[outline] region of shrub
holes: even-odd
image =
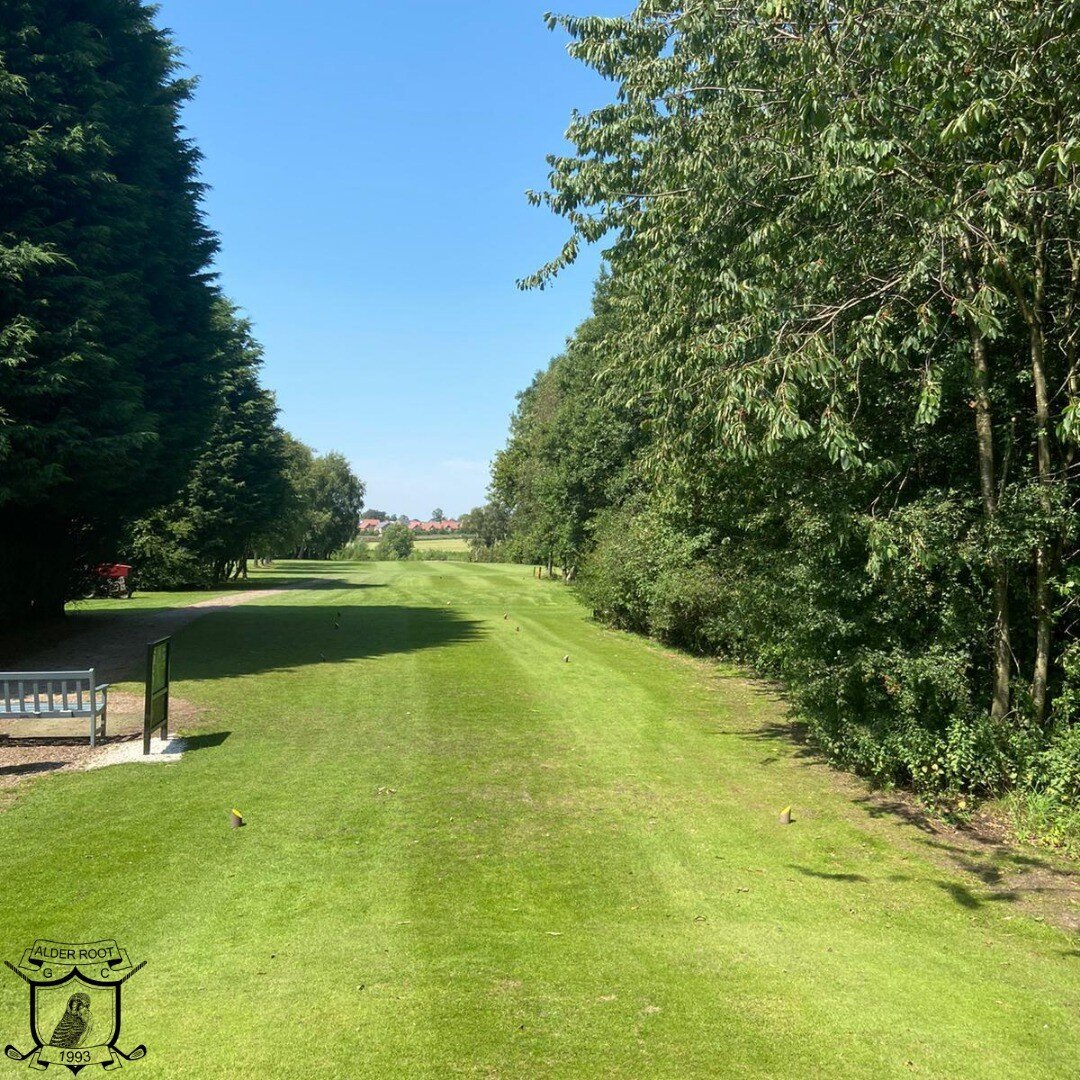
[[[403,560],[409,558],[414,550],[415,544],[414,538],[407,525],[399,522],[388,525],[383,532],[376,550],[376,558],[383,561]]]
[[[334,561],[366,561],[372,559],[369,545],[365,540],[356,539],[346,544],[335,552],[331,557]]]

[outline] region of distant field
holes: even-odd
[[[423,546],[426,550],[469,551],[467,539],[457,536],[420,536],[415,538],[418,546]]]
[[[417,547],[429,551],[444,551],[467,552],[469,548],[467,539],[456,536],[414,536]],[[372,536],[365,536],[358,539],[370,547],[375,548],[379,541],[378,537]]]

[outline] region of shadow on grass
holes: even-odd
[[[777,755],[768,755],[758,764],[766,766],[781,760],[803,762],[807,764],[828,764],[812,743],[806,726],[793,717],[784,721],[772,720],[764,722],[753,728],[731,729],[716,728],[712,730],[712,734],[732,736],[746,741],[763,743],[771,745],[783,744],[790,752],[781,757]]]
[[[803,875],[829,881],[842,882],[870,883],[870,879],[861,874],[845,873],[831,873],[800,866],[794,865],[790,868]]]
[[[184,753],[215,748],[223,744],[231,736],[231,731],[216,732],[193,735],[182,735]]]
[[[373,659],[385,655],[466,644],[481,637],[481,623],[441,608],[389,605],[344,606],[339,612],[328,606],[275,604],[264,606],[237,606],[221,612],[214,618],[194,624],[186,638],[178,642],[173,651],[173,678],[180,680],[212,680],[326,664]]]
[[[899,820],[927,835],[916,838],[918,843],[931,850],[968,881],[945,880],[929,874],[919,879],[946,893],[958,906],[972,912],[988,904],[1012,903],[1041,913],[1052,922],[1072,929],[1076,921],[1074,902],[1080,897],[1076,870],[1020,851],[999,840],[993,840],[972,829],[938,825],[916,805],[873,793],[852,800],[871,817]],[[848,883],[870,883],[874,880],[858,874],[830,874],[794,865],[793,870],[809,877]],[[910,875],[888,875],[878,881],[909,881],[917,879]],[[938,838],[942,836],[955,837],[956,843],[947,843]]]
[[[309,578],[301,576],[233,582],[218,587],[190,591],[182,602],[148,602],[154,593],[138,593],[134,602],[118,599],[108,602],[108,606],[87,610],[76,600],[63,616],[39,622],[0,627],[0,670],[19,670],[27,667],[26,659],[44,650],[61,649],[70,643],[78,646],[95,633],[129,630],[134,633],[153,633],[155,621],[174,617],[191,619],[229,606],[229,596],[237,593],[254,594],[281,590],[344,591],[384,588],[384,584],[362,582],[330,577]],[[48,668],[59,670],[73,665],[53,664]]]
[[[985,884],[993,886],[1001,883],[1006,873],[1010,871],[1021,873],[1034,871],[1069,880],[1074,880],[1078,871],[1056,865],[1050,861],[1012,849],[1006,844],[980,836],[976,833],[965,833],[965,838],[972,840],[972,846],[966,847],[934,840],[922,840],[923,844],[945,854],[958,866],[977,877]]]
[[[1005,889],[996,889],[988,883],[986,891],[977,891],[962,882],[943,880],[929,875],[891,874],[876,878],[854,873],[830,873],[792,864],[790,868],[803,876],[840,884],[873,884],[921,881],[942,891],[955,903],[966,910],[975,911],[988,904],[1005,903],[1021,903],[1034,897],[1059,891],[1053,888],[1032,883]]]
[[[204,597],[177,604],[162,603],[156,606],[142,603],[125,607],[125,600],[115,600],[115,606],[90,610],[74,608],[63,617],[50,624],[54,633],[79,632],[96,624],[120,618],[133,621],[145,618],[149,620],[161,614],[192,610],[213,611],[230,606],[229,597],[237,593],[257,594],[263,592],[281,595],[281,591],[318,591],[331,590],[341,592],[387,588],[385,584],[352,581],[322,577],[316,580],[265,582],[248,585],[233,583],[217,589],[206,589]],[[139,600],[144,600],[153,594],[140,594]]]
[[[899,819],[919,830],[933,836],[939,835],[940,830],[926,812],[916,805],[900,799],[888,798],[880,793],[873,793],[854,799],[854,802],[871,817],[876,819],[887,818]]]

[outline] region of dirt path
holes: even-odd
[[[305,579],[282,587],[250,590],[199,601],[184,607],[134,614],[122,611],[90,626],[76,630],[43,648],[31,649],[12,658],[18,670],[77,670],[94,668],[100,682],[117,683],[142,679],[147,643],[161,637],[172,635],[202,616],[300,588],[324,587],[326,579]],[[85,735],[68,737],[64,733],[48,740],[17,737],[26,727],[27,721],[0,721],[0,791],[5,793],[27,779],[46,773],[82,769],[105,747],[89,748]],[[143,704],[141,694],[110,691],[106,745],[141,736]],[[173,696],[169,705],[173,727],[197,715],[191,704]],[[51,722],[66,732],[83,732],[86,722]]]
[[[61,640],[17,658],[18,668],[28,670],[76,670],[93,668],[102,682],[122,682],[141,678],[147,642],[173,634],[204,615],[280,594],[290,589],[315,585],[311,580],[284,587],[245,591],[199,601],[184,607],[133,614],[121,612],[105,621],[74,632]]]

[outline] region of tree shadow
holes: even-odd
[[[922,832],[935,836],[939,835],[939,829],[927,814],[917,806],[901,799],[889,798],[880,793],[875,792],[853,799],[854,803],[861,808],[871,817],[877,819],[887,818],[898,819]]]
[[[217,615],[247,604],[236,604],[236,589],[222,595],[180,604],[123,607],[125,600],[116,600],[116,607],[72,612],[51,628],[51,635],[42,649],[45,638],[21,640],[17,637],[0,638],[0,670],[79,670],[93,667],[103,682],[119,682],[142,678],[146,643],[167,635],[177,634],[188,625],[208,615]],[[276,597],[282,597],[296,588],[304,593],[332,590],[336,592],[385,588],[383,584],[323,578],[314,580],[302,579],[280,592],[270,583],[244,591],[244,599],[273,590]],[[315,603],[313,609],[326,610]]]
[[[319,664],[334,664],[375,659],[385,655],[466,644],[481,637],[483,624],[442,608],[395,605],[342,606],[340,613],[329,606],[276,604],[261,606],[238,606],[221,611],[214,619],[197,621],[173,644],[172,675],[177,680],[208,681],[276,671],[288,671]]]
[[[267,581],[247,584],[231,582],[226,585],[204,590],[206,594],[204,598],[177,604],[162,603],[158,605],[141,604],[125,608],[123,599],[117,599],[112,607],[89,610],[74,608],[52,624],[54,635],[62,637],[96,627],[119,618],[133,622],[152,619],[157,616],[195,610],[205,613],[232,608],[228,598],[238,593],[255,594],[263,592],[277,596],[294,591],[333,591],[344,592],[387,588],[384,583],[373,583],[323,577],[316,579],[303,579],[295,581]],[[139,594],[141,599],[153,594]]]
[[[14,776],[19,777],[32,775],[36,773],[49,772],[63,767],[70,762],[58,760],[40,760],[20,763],[0,767],[0,776]]]
[[[806,877],[843,884],[871,884],[883,882],[923,882],[942,891],[955,903],[966,910],[975,911],[988,904],[1001,903],[1020,903],[1029,898],[1044,891],[1040,888],[995,890],[991,885],[985,892],[977,892],[964,882],[939,879],[931,875],[890,874],[875,878],[855,873],[830,873],[792,864],[789,868]]]
[[[870,879],[861,874],[847,873],[831,873],[791,864],[791,869],[805,876],[826,880],[840,882],[848,882],[869,883]]]
[[[816,870],[809,867],[792,864],[789,868],[806,877],[839,884],[872,884],[876,881],[901,882],[917,880],[913,875],[901,874],[890,874],[875,879],[862,874],[840,872],[834,873]],[[948,894],[960,906],[970,910],[977,909],[987,900],[1015,900],[1015,895],[999,894],[983,897],[978,896],[962,883],[937,880],[928,877],[923,880]]]
[[[730,729],[716,728],[711,730],[711,734],[732,736],[747,741],[771,744],[784,743],[791,751],[785,755],[784,760],[792,760],[807,765],[828,765],[827,761],[812,742],[807,727],[796,719],[792,718],[785,721],[766,721],[753,728],[741,728]],[[761,764],[766,765],[781,760],[777,755],[765,757]]]
[[[961,833],[968,845],[949,844],[938,840],[919,840],[922,844],[942,853],[956,865],[977,877],[988,885],[997,885],[1009,871],[1020,873],[1036,872],[1073,881],[1077,875],[1077,869],[1056,865],[1051,861],[1013,849],[1005,843],[985,837],[974,831],[967,830]]]

